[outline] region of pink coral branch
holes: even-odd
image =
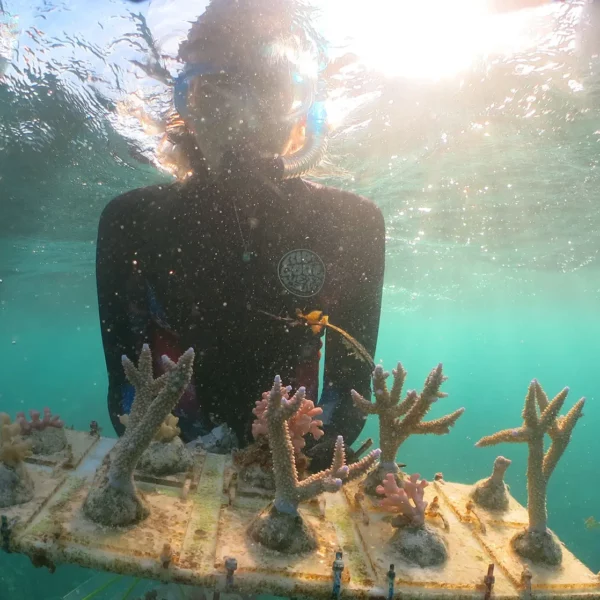
[[[32,421],[28,421],[24,412],[18,412],[16,416],[16,422],[18,422],[21,428],[21,433],[24,435],[28,435],[35,431],[41,431],[49,427],[61,428],[64,427],[64,423],[57,414],[52,416],[49,408],[45,406],[43,419],[41,418],[41,414],[39,411],[32,409],[29,412]]]
[[[298,453],[305,447],[306,443],[304,436],[310,432],[317,441],[324,433],[321,428],[323,424],[322,421],[315,418],[323,413],[321,407],[315,407],[313,402],[307,399],[303,399],[299,409],[294,415],[287,420],[288,429],[295,452]],[[268,435],[267,419],[268,401],[270,392],[266,392],[262,394],[262,399],[256,402],[256,406],[252,411],[257,418],[252,425],[252,433],[255,439],[261,435]],[[282,391],[282,403],[289,403],[289,399],[290,388],[284,388]]]
[[[403,482],[403,488],[398,487],[394,474],[386,474],[383,484],[377,487],[377,493],[386,497],[381,501],[381,506],[391,511],[398,512],[406,518],[411,526],[422,526],[425,521],[425,512],[429,502],[424,500],[424,489],[429,485],[426,480],[419,480],[420,474],[414,474],[408,479]]]

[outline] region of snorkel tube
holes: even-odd
[[[298,178],[306,174],[321,162],[326,152],[328,143],[327,132],[327,114],[324,100],[321,96],[311,107],[307,116],[305,143],[299,151],[289,156],[280,156],[275,159],[274,165],[275,173],[283,180]]]

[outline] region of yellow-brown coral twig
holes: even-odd
[[[8,414],[4,413],[0,413],[0,462],[10,467],[14,467],[25,460],[31,453],[31,442],[20,439],[21,427],[19,423],[12,423]]]

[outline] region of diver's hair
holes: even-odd
[[[316,9],[303,0],[212,0],[205,11],[191,27],[187,40],[181,43],[179,50],[179,58],[184,62],[189,62],[196,51],[201,51],[208,47],[218,47],[226,43],[224,50],[236,55],[242,53],[253,58],[267,44],[282,48],[302,50],[314,45],[321,53],[325,45],[324,40],[318,33],[313,24],[313,19]]]

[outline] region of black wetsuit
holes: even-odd
[[[250,442],[254,403],[270,388],[277,373],[286,385],[307,387],[307,397],[316,401],[319,379],[319,360],[323,334],[314,334],[308,326],[290,326],[261,312],[292,318],[296,311],[322,310],[334,324],[352,334],[373,356],[377,340],[384,269],[385,229],[381,212],[372,202],[356,195],[296,179],[276,185],[240,184],[211,185],[195,181],[135,190],[113,199],[103,211],[99,227],[97,254],[97,280],[101,328],[109,380],[108,404],[111,419],[118,434],[124,430],[117,417],[128,411],[134,394],[123,375],[122,354],[136,361],[143,343],[149,343],[158,369],[160,356],[165,353],[175,360],[186,349],[193,346],[196,356],[193,380],[176,410],[185,442],[206,433],[216,424],[227,422],[242,444]],[[323,393],[320,399],[327,437],[342,435],[350,445],[363,429],[364,417],[355,409],[349,391],[354,388],[366,397],[370,395],[370,366],[355,357],[337,333],[327,330]],[[244,260],[244,251],[254,253],[250,261]]]

